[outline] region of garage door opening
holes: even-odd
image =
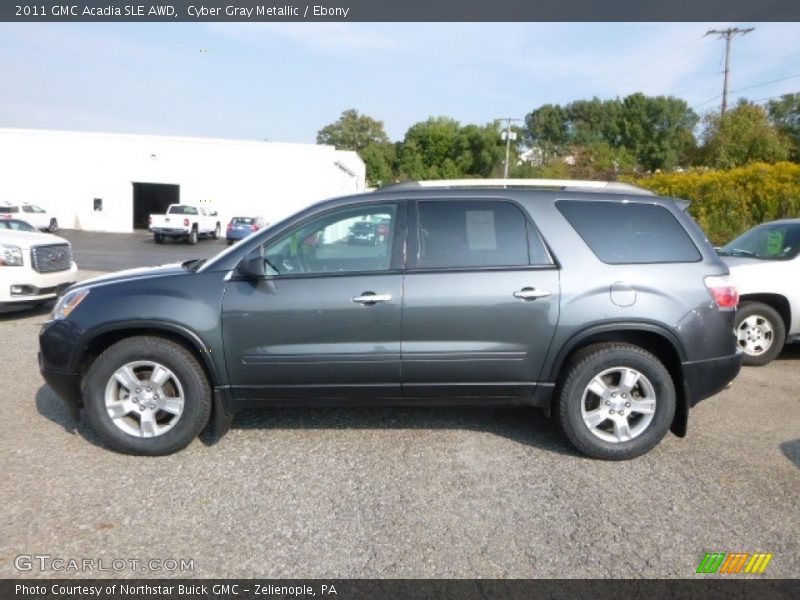
[[[171,203],[179,203],[180,191],[180,185],[145,183],[133,182],[133,229],[147,229],[149,215],[154,213],[163,214]]]

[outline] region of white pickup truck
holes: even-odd
[[[192,245],[196,244],[200,236],[205,235],[217,240],[221,234],[221,225],[216,211],[211,211],[203,207],[186,204],[173,204],[168,207],[166,214],[151,214],[149,218],[149,229],[154,235],[154,242],[161,245],[167,238],[180,239]]]

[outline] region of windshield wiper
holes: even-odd
[[[760,257],[757,253],[747,250],[736,248],[729,250],[722,250],[718,251],[718,254],[724,256],[743,256]]]

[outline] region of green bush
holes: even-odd
[[[660,173],[644,176],[625,176],[620,179],[648,189],[658,194],[692,201],[689,211],[701,226],[715,245],[723,244],[755,225],[780,218],[800,218],[800,164],[781,162],[774,164],[756,163],[730,170],[695,169],[680,173]]]

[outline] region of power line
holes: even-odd
[[[735,93],[764,86],[789,80],[799,78],[800,74],[793,75],[777,79],[759,83],[732,90],[728,93]],[[719,94],[703,102],[693,106],[692,108],[698,108],[723,96]]]
[[[800,74],[797,74],[789,76],[769,81],[732,90],[731,93],[738,92],[750,89],[784,81],[800,77]]]
[[[730,70],[730,51],[732,38],[737,35],[745,35],[755,30],[751,28],[742,29],[734,27],[723,30],[708,30],[704,36],[715,35],[726,40],[725,62],[724,79],[722,99],[721,114],[724,115],[727,107],[728,87],[729,74]]]

